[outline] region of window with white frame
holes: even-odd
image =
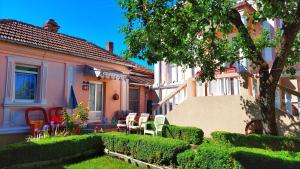
[[[90,85],[89,92],[90,90],[89,97],[89,105],[90,111],[101,111],[102,113],[103,107],[103,84],[101,83],[90,83]]]
[[[39,68],[37,67],[21,65],[16,65],[15,68],[15,92],[14,94],[15,100],[26,101],[33,101],[33,102],[37,100],[38,92],[39,71]]]

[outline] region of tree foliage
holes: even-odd
[[[149,63],[155,63],[158,61],[163,61],[183,66],[196,67],[201,67],[201,74],[200,78],[202,81],[214,79],[216,69],[225,70],[224,63],[233,63],[245,58],[250,61],[252,68],[257,70],[260,75],[259,86],[260,99],[263,121],[268,127],[268,133],[273,134],[277,134],[275,115],[275,91],[280,78],[283,71],[296,72],[292,69],[300,60],[300,36],[299,32],[300,26],[300,0],[259,0],[239,1],[239,3],[235,0],[120,0],[119,2],[123,10],[128,22],[123,28],[128,49],[124,54],[128,57],[137,57],[143,59],[147,59]],[[272,66],[264,59],[262,50],[267,47],[276,48]],[[276,20],[282,22],[281,27],[275,32],[263,28],[263,25]],[[239,11],[243,5],[247,6],[242,15]]]
[[[246,25],[242,25],[246,31],[240,30],[233,35],[233,28],[237,26],[233,21],[245,17],[254,24],[276,18],[281,19],[285,22],[292,23],[299,20],[298,15],[299,2],[296,0],[283,1],[261,0],[255,0],[257,10],[253,13],[244,12],[244,16],[235,11],[236,1],[232,0],[153,0],[123,0],[119,2],[123,9],[125,16],[128,20],[128,24],[124,26],[122,30],[126,37],[126,43],[129,49],[124,53],[128,57],[137,57],[143,59],[147,59],[149,63],[155,63],[162,60],[180,65],[185,65],[191,67],[196,67],[198,66],[202,68],[202,77],[210,79],[214,77],[214,71],[217,69],[223,69],[223,63],[230,63],[245,58],[255,62],[261,55],[261,50],[266,47],[279,47],[282,31],[278,31],[274,37],[268,30],[262,31],[259,36],[249,39],[244,35],[256,31]],[[299,35],[292,50],[298,54],[291,55],[288,60],[289,65],[299,61]],[[239,49],[243,49],[243,58],[238,55]],[[249,47],[249,40],[253,42],[255,46]]]

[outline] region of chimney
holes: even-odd
[[[113,42],[110,42],[110,41],[106,43],[106,50],[110,52],[109,53],[113,54],[114,53],[113,49],[114,51],[114,46]]]
[[[44,29],[49,31],[57,33],[59,28],[61,27],[53,20],[55,19],[49,19],[43,26]]]

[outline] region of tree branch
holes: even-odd
[[[279,81],[281,74],[283,70],[289,54],[291,52],[291,48],[296,36],[300,29],[300,5],[298,5],[297,16],[298,16],[298,20],[294,23],[288,23],[284,22],[283,27],[283,32],[280,44],[280,46],[277,52],[276,53],[276,57],[273,63],[269,78],[270,83],[276,85],[271,87],[276,87],[278,81]],[[276,82],[275,84],[273,83]]]
[[[254,63],[260,67],[264,66],[268,65],[267,64],[263,58],[261,52],[262,51],[258,51],[254,43],[253,39],[252,39],[248,30],[244,24],[241,19],[241,15],[240,14],[236,9],[232,9],[230,13],[230,14],[229,18],[231,22],[238,30],[241,34],[246,43],[244,44],[249,50],[252,57],[248,58],[249,59]]]

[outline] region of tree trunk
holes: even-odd
[[[275,113],[275,93],[277,85],[278,82],[272,81],[269,80],[269,67],[266,63],[261,66],[259,73],[260,75],[260,85],[259,83],[260,95],[259,100],[261,111],[262,118],[264,130],[264,133],[272,135],[276,135],[278,134],[277,129]]]

